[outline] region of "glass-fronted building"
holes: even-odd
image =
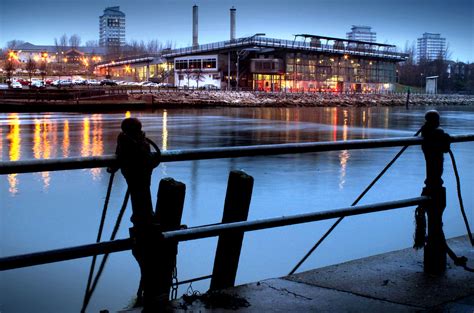
[[[315,92],[322,91],[345,92],[380,92],[392,90],[396,79],[396,63],[406,59],[406,55],[395,51],[395,46],[391,45],[303,34],[292,40],[275,39],[256,36],[174,50],[163,55],[169,62],[173,62],[175,70],[175,83],[177,87],[191,88],[209,84],[221,89],[236,90],[249,90],[283,92]]]

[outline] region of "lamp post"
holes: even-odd
[[[422,89],[423,85],[423,79],[424,73],[420,73],[420,89]]]

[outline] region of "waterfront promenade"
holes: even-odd
[[[334,265],[280,278],[270,279],[226,289],[214,299],[208,298],[203,301],[196,298],[191,304],[192,297],[188,297],[188,302],[181,298],[173,302],[170,312],[182,313],[187,312],[215,313],[228,312],[441,312],[470,313],[474,312],[474,274],[454,265],[452,261],[448,259],[448,267],[445,274],[439,277],[427,275],[423,271],[423,250],[415,250],[410,248]],[[471,267],[474,261],[474,250],[466,235],[448,240],[449,246],[460,256],[467,256]],[[123,313],[139,313],[141,309],[119,311]],[[234,296],[230,297],[221,296],[222,294]]]

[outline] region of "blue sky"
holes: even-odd
[[[83,0],[79,1],[65,0],[0,0],[0,46],[4,47],[8,40],[18,39],[37,44],[51,44],[64,33],[70,35],[76,33],[81,37],[83,43],[88,40],[98,40],[98,19],[105,7],[118,5],[126,15],[126,39],[172,41],[179,47],[188,46],[192,41],[191,27],[192,7],[196,3],[199,7],[199,44],[229,39],[229,8],[234,5],[237,10],[237,33],[239,37],[261,32],[266,33],[268,37],[291,39],[293,34],[307,33],[335,37],[344,37],[352,25],[370,25],[377,34],[377,42],[396,44],[403,49],[406,41],[413,42],[425,32],[439,33],[446,38],[451,52],[451,58],[455,60],[474,62],[474,0],[405,0],[391,1],[359,0],[340,0],[336,1],[322,0],[307,1],[303,0],[232,0],[114,0]]]

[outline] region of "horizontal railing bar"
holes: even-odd
[[[12,269],[32,266],[69,260],[103,254],[131,250],[133,241],[129,238],[127,239],[123,239],[97,243],[59,249],[33,253],[0,258],[0,271]]]
[[[431,198],[424,196],[419,197],[367,205],[355,206],[333,210],[272,218],[250,221],[237,222],[210,226],[200,227],[189,229],[164,232],[163,235],[164,239],[169,240],[185,241],[198,239],[217,236],[229,232],[243,232],[259,230],[305,223],[331,219],[377,212],[409,207],[422,204],[428,201]]]
[[[402,137],[400,138],[378,139],[355,140],[328,142],[316,142],[302,143],[242,146],[219,148],[188,149],[180,150],[172,150],[162,151],[161,162],[168,162],[228,158],[274,155],[318,152],[359,149],[380,148],[403,146],[421,145],[423,139],[418,137]],[[0,162],[0,174],[25,173],[33,172],[67,170],[102,167],[113,167],[117,165],[116,155],[106,155],[104,156],[67,158],[55,159],[49,159]],[[452,136],[452,142],[463,142],[474,141],[474,134],[468,134],[466,135],[458,135]]]
[[[419,205],[429,200],[429,197],[422,196],[402,200],[378,203],[369,205],[355,206],[333,210],[287,216],[250,221],[211,225],[181,230],[165,232],[162,235],[165,240],[185,241],[217,236],[224,233],[239,231],[239,232],[252,231],[298,224],[331,219],[344,216],[351,216]],[[79,258],[102,254],[128,250],[132,248],[132,239],[122,239],[118,240],[41,252],[0,258],[0,271],[55,262],[64,261]]]

